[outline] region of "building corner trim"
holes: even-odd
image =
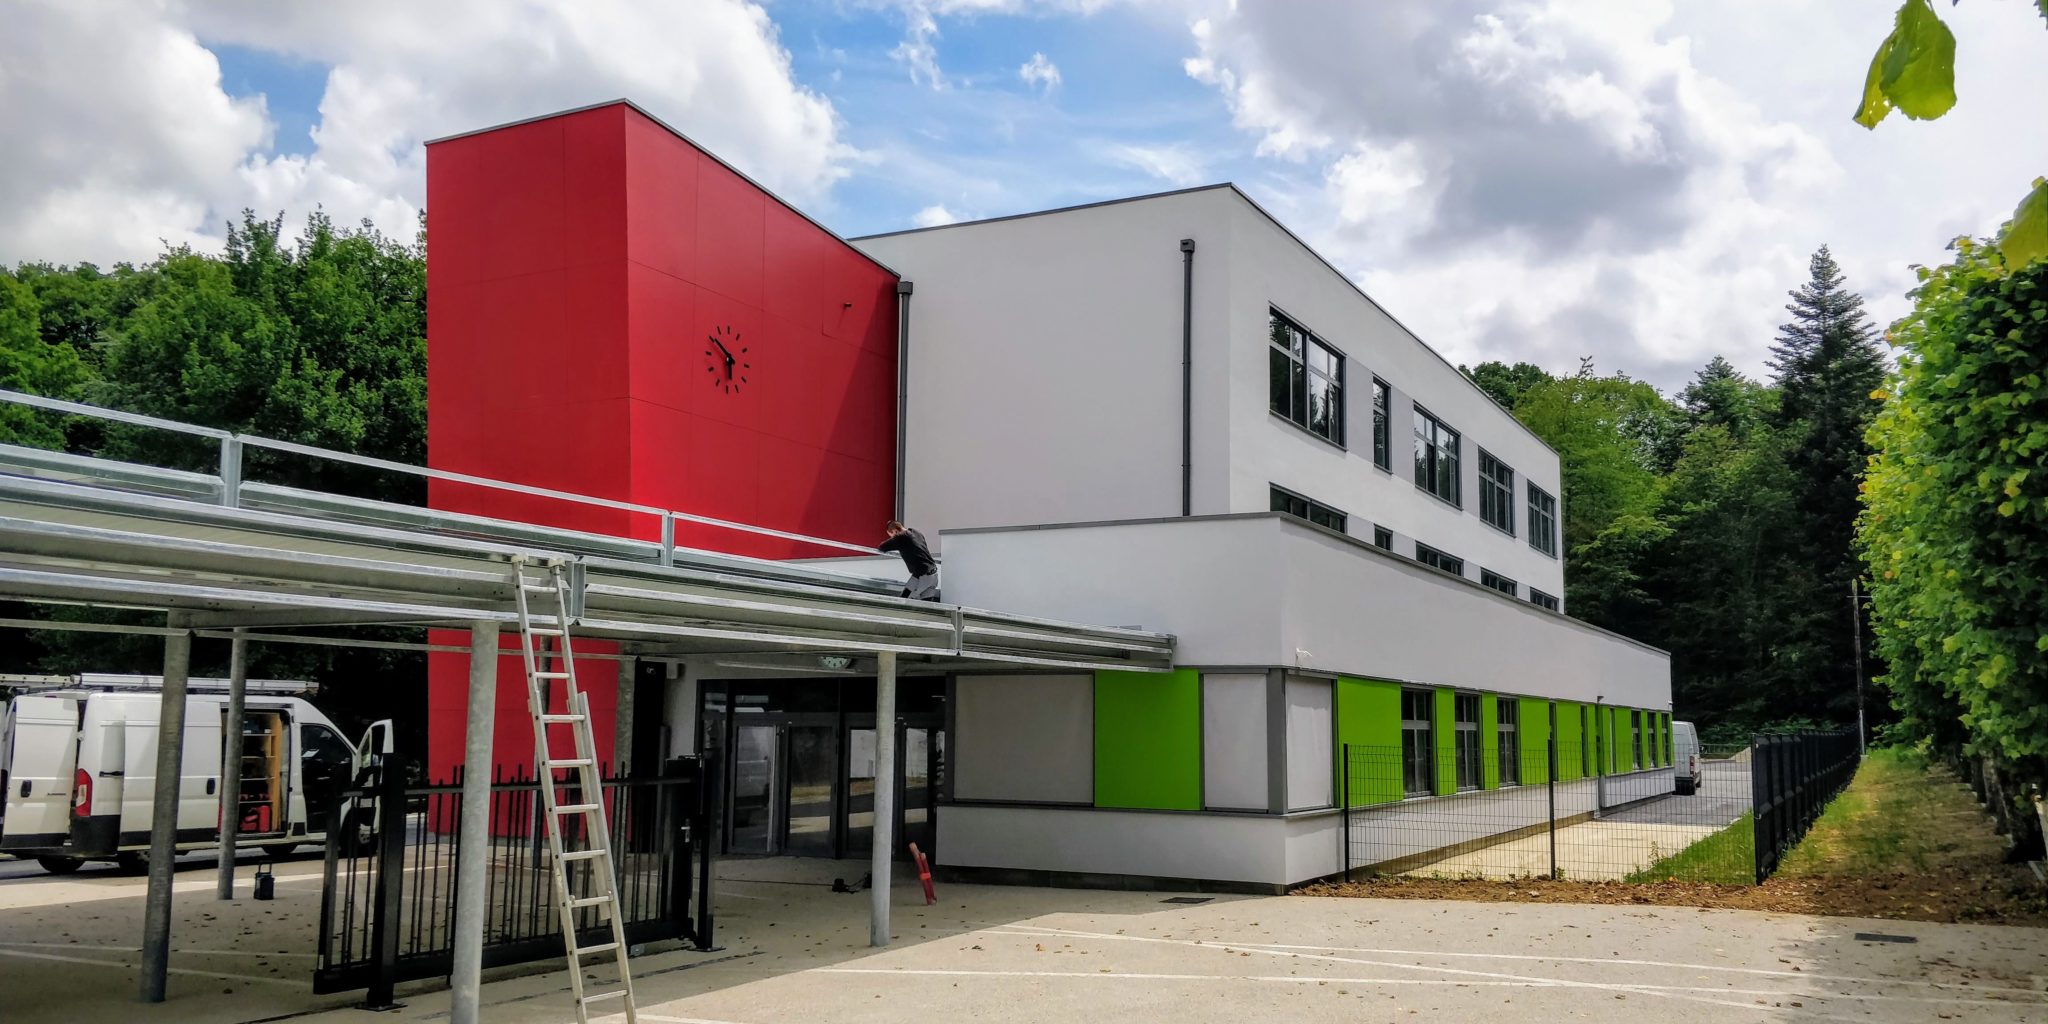
[[[1194,238],[1182,238],[1179,243],[1179,250],[1183,256],[1183,284],[1181,468],[1181,517],[1187,517],[1192,515],[1192,311],[1193,268],[1196,245]]]

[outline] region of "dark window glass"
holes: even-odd
[[[1269,407],[1273,411],[1309,431],[1338,444],[1344,444],[1343,356],[1277,311],[1269,311]]]
[[[1559,610],[1560,605],[1557,597],[1532,589],[1530,593],[1530,602],[1550,611],[1555,612]]]
[[[1411,797],[1431,795],[1434,785],[1432,722],[1432,693],[1422,690],[1402,690],[1403,767],[1404,794]]]
[[[1643,726],[1643,712],[1631,710],[1630,715],[1630,726],[1632,734],[1632,750],[1635,769],[1643,769],[1647,763],[1645,755],[1645,732]]]
[[[1556,501],[1554,496],[1530,483],[1528,488],[1529,522],[1529,542],[1532,547],[1554,557],[1557,553]]]
[[[1415,444],[1415,481],[1418,486],[1455,505],[1461,505],[1459,469],[1461,437],[1457,433],[1417,405],[1414,422]]]
[[[1593,729],[1593,719],[1589,708],[1582,706],[1579,710],[1581,720],[1580,741],[1580,757],[1582,764],[1582,775],[1591,777],[1594,772],[1594,753],[1597,741]]]
[[[1477,694],[1456,694],[1454,701],[1454,741],[1458,790],[1477,789],[1481,781],[1481,760],[1482,750],[1479,730],[1480,698]]]
[[[1518,582],[1482,568],[1480,581],[1483,585],[1501,592],[1511,597],[1518,596]]]
[[[1497,740],[1500,782],[1503,786],[1519,784],[1520,751],[1518,734],[1519,702],[1512,697],[1497,697]]]
[[[1391,551],[1393,547],[1393,535],[1391,531],[1383,527],[1374,527],[1374,544],[1383,549]]]
[[[1482,449],[1479,454],[1480,517],[1483,521],[1512,535],[1515,529],[1514,516],[1514,471]]]
[[[1376,377],[1372,382],[1373,441],[1373,460],[1375,465],[1383,469],[1390,469],[1390,443],[1388,427],[1388,385]]]
[[[1462,577],[1464,564],[1462,559],[1418,543],[1416,547],[1416,559],[1424,564],[1448,573]]]
[[[1274,486],[1270,491],[1271,510],[1288,514],[1339,532],[1345,532],[1348,518],[1345,513]]]

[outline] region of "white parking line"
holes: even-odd
[[[22,947],[42,949],[63,949],[139,953],[139,947],[96,945],[73,943],[28,942],[12,940],[0,940],[0,947]],[[219,950],[174,948],[171,952],[179,954],[231,956],[259,958],[282,958],[286,957],[317,958],[318,954],[279,952],[272,953],[235,950]]]
[[[82,957],[72,957],[10,949],[0,949],[1,956],[90,965],[131,970],[139,970],[139,964]],[[236,980],[280,985],[301,989],[311,989],[310,983],[290,979],[266,977],[174,967],[168,967],[168,973],[229,980]]]

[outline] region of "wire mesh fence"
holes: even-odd
[[[1520,750],[1508,736],[1489,743],[1408,744],[1405,748],[1347,745],[1343,751],[1346,872],[1433,877],[1508,879],[1538,877],[1620,882],[1681,881],[1750,884],[1763,878],[1854,771],[1854,739],[1826,734],[1759,737],[1750,743],[1672,750],[1653,735],[1640,746],[1628,735],[1618,743],[1545,740]],[[1772,829],[1759,851],[1760,822]]]

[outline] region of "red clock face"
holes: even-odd
[[[707,347],[704,351],[707,376],[713,387],[727,394],[738,394],[747,382],[751,365],[748,359],[749,348],[741,343],[742,335],[728,324],[717,328],[707,336]]]

